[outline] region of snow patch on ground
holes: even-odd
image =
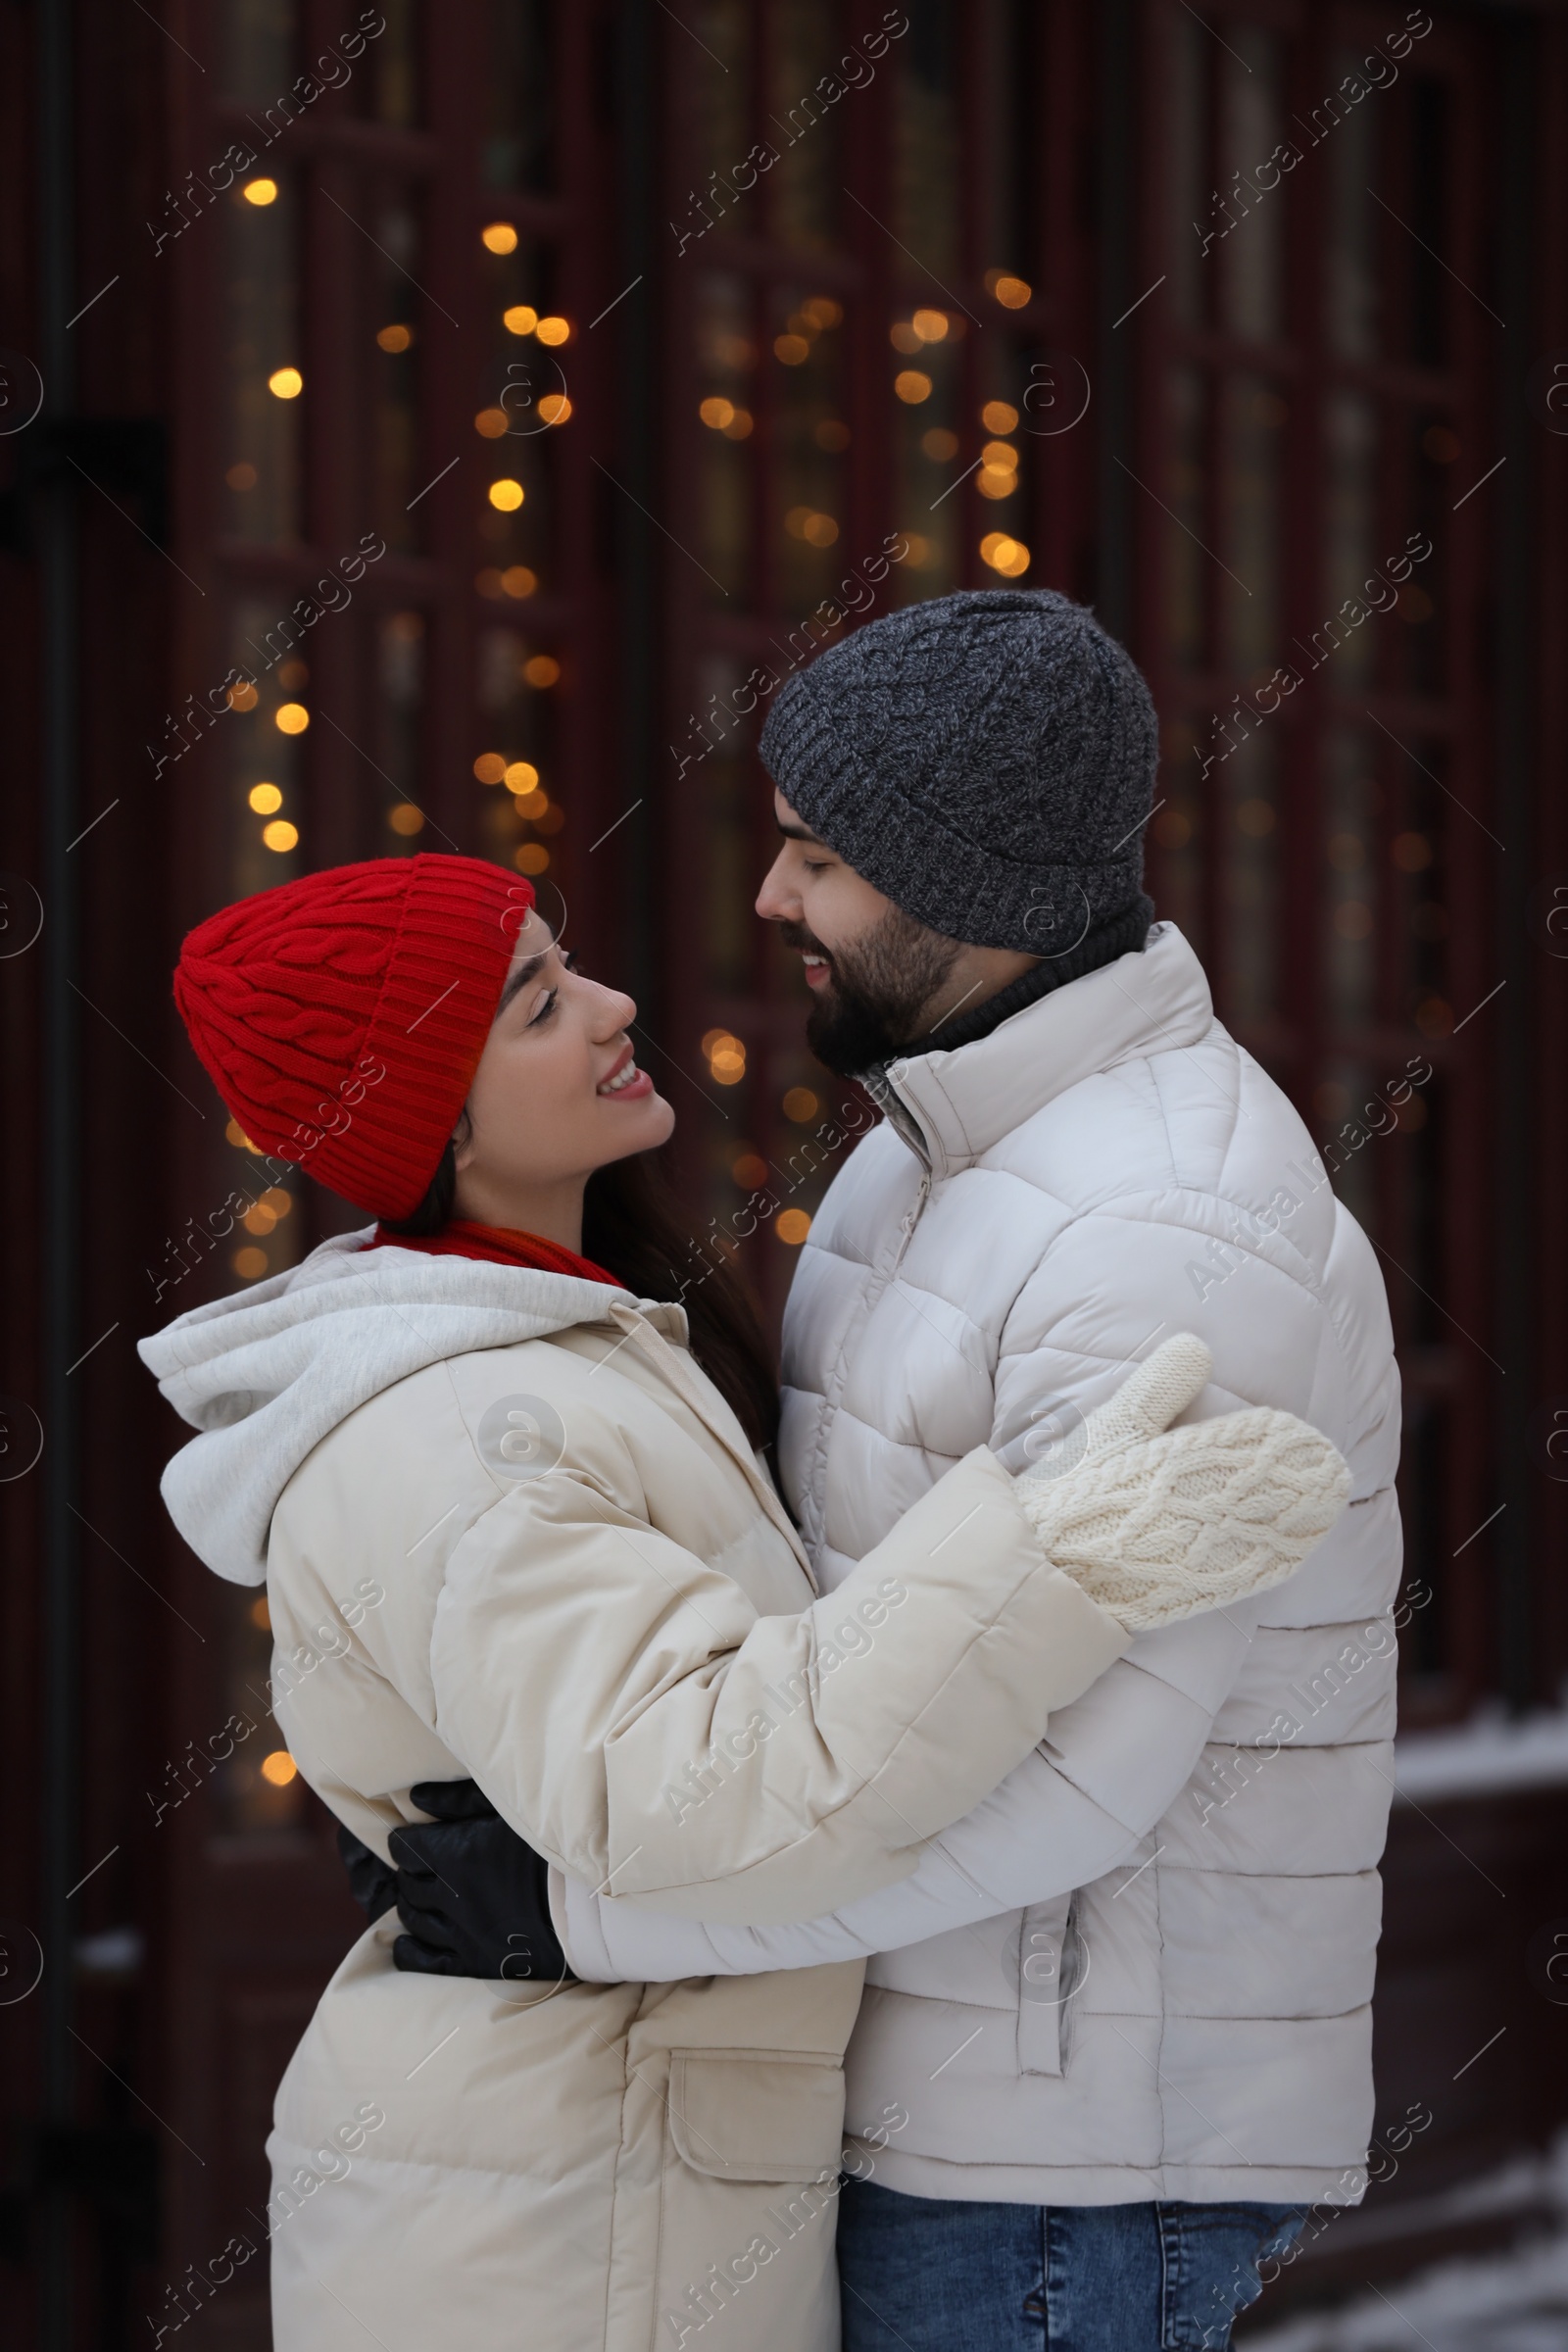
[[[1490,2214],[1547,2209],[1557,2217],[1550,2228],[1500,2252],[1444,2261],[1405,2278],[1367,2288],[1334,2311],[1298,2316],[1246,2339],[1246,2352],[1408,2352],[1424,2343],[1434,2352],[1568,2352],[1568,2134],[1565,2131],[1545,2155],[1521,2157],[1501,2169],[1421,2205],[1423,2222],[1462,2221]]]
[[[1488,1705],[1455,1730],[1402,1735],[1396,1744],[1396,1799],[1424,1803],[1445,1798],[1568,1784],[1568,1707],[1545,1711],[1520,1718],[1509,1718],[1499,1706]]]

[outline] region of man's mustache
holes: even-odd
[[[805,924],[783,919],[778,927],[786,945],[790,948],[819,956],[832,967],[834,960],[831,953]]]

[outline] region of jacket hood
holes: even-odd
[[[274,1506],[296,1469],[340,1421],[382,1390],[439,1360],[484,1348],[514,1345],[579,1324],[600,1323],[635,1303],[631,1293],[576,1277],[368,1245],[373,1226],[323,1242],[302,1263],[236,1296],[191,1309],[137,1345],[169,1403],[199,1433],[172,1457],[160,1482],[164,1500],[180,1534],[213,1572],[234,1583],[257,1586],[266,1582],[269,1533]],[[685,1337],[682,1309],[652,1306],[650,1316]]]

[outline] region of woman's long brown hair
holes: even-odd
[[[772,1459],[779,1414],[777,1379],[771,1352],[747,1290],[723,1259],[690,1233],[651,1153],[599,1168],[587,1181],[582,1251],[638,1297],[680,1303],[686,1310],[693,1353],[734,1412],[752,1445]],[[422,1200],[408,1219],[382,1222],[385,1231],[421,1239],[439,1232],[451,1220],[456,1189],[456,1140],[450,1141]]]

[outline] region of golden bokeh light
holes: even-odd
[[[273,1750],[263,1759],[260,1769],[263,1777],[270,1786],[281,1788],[288,1786],[297,1777],[298,1767],[292,1755],[286,1750]]]
[[[269,1269],[268,1252],[253,1245],[247,1245],[234,1252],[230,1262],[233,1270],[242,1280],[251,1281],[257,1280],[266,1275]]]
[[[537,875],[548,869],[550,862],[550,854],[540,842],[528,842],[523,844],[514,852],[513,861],[517,871],[529,876]]]
[[[225,700],[232,710],[243,713],[255,710],[259,700],[258,690],[251,682],[243,680],[226,689]]]
[[[782,1211],[776,1219],[774,1230],[779,1241],[787,1246],[798,1247],[803,1244],[808,1236],[811,1220],[808,1213],[798,1208],[789,1208]]]
[[[272,395],[281,400],[291,400],[299,396],[303,389],[304,381],[301,371],[292,366],[285,366],[274,370],[268,376],[268,388]]]
[[[742,1041],[726,1030],[712,1028],[702,1038],[702,1049],[708,1061],[710,1075],[719,1084],[728,1086],[739,1083],[746,1073],[746,1049]]]
[[[979,550],[982,560],[988,566],[1006,578],[1017,578],[1027,569],[1031,561],[1031,552],[1025,544],[1003,532],[990,532],[981,540]]]
[[[310,714],[306,707],[297,702],[290,701],[280,705],[274,714],[274,723],[278,730],[288,736],[296,736],[304,733],[310,725]]]
[[[523,663],[521,673],[526,683],[533,687],[543,689],[554,685],[561,677],[561,664],[554,657],[547,654],[541,654],[532,657]]]
[[[923,343],[935,343],[946,339],[949,332],[949,319],[944,312],[928,308],[923,308],[915,310],[910,323],[917,338]]]
[[[538,313],[529,305],[516,305],[504,310],[502,322],[507,331],[515,336],[522,337],[533,332],[538,323]]]
[[[1020,309],[1028,304],[1032,298],[1032,286],[1026,281],[1012,274],[987,272],[988,288],[1002,307]]]
[[[700,402],[699,415],[703,423],[713,430],[721,430],[730,423],[736,413],[735,404],[720,396],[711,396]]]
[[[565,344],[568,340],[572,330],[569,322],[564,316],[548,315],[539,318],[534,330],[537,339],[545,345],[554,347]]]
[[[253,1153],[257,1153],[258,1148],[245,1133],[237,1121],[230,1117],[225,1126],[225,1137],[229,1144],[235,1148]]]
[[[413,330],[406,323],[394,322],[382,327],[376,334],[375,341],[382,351],[389,354],[399,354],[409,350],[414,340]]]
[[[775,337],[772,348],[775,356],[783,365],[793,367],[802,365],[809,356],[810,346],[806,337],[795,333],[785,333]]]
[[[241,193],[248,204],[258,208],[265,208],[271,205],[278,196],[278,184],[273,178],[264,176],[243,183]]]
[[[931,377],[922,371],[911,369],[899,371],[895,379],[893,388],[898,399],[907,405],[917,405],[923,402],[930,396],[933,386]]]
[[[423,812],[412,803],[397,804],[388,813],[387,821],[390,828],[401,837],[413,837],[423,829],[425,821]]]
[[[808,1123],[815,1115],[818,1108],[818,1098],[810,1089],[804,1087],[795,1087],[788,1090],[782,1098],[782,1107],[786,1117],[793,1122],[801,1124]]]
[[[494,753],[485,753],[474,760],[472,772],[478,781],[486,785],[493,785],[501,782],[505,776],[506,762],[501,755]]]
[[[507,255],[515,251],[518,241],[516,229],[509,222],[496,221],[486,225],[480,232],[481,243],[488,252],[498,255]]]
[[[524,502],[523,486],[512,477],[504,477],[490,483],[487,494],[489,502],[496,510],[505,513],[515,512]]]
[[[1015,431],[1020,421],[1018,410],[1010,404],[1000,400],[986,402],[980,412],[980,420],[989,432],[996,434],[1004,434]]]
[[[248,795],[248,805],[255,813],[268,816],[274,814],[282,806],[283,796],[281,791],[275,784],[269,781],[261,781],[252,787]]]
[[[539,770],[531,763],[524,760],[508,763],[504,771],[504,779],[507,786],[514,794],[522,794],[531,792],[539,786]]]
[[[547,393],[538,401],[538,413],[541,419],[548,427],[563,424],[569,419],[572,412],[572,405],[568,397],[562,393]]]
[[[501,583],[505,595],[515,600],[525,599],[535,593],[538,585],[537,576],[528,566],[518,564],[506,567],[501,574]]]
[[[274,818],[264,827],[262,837],[265,846],[273,853],[284,854],[291,852],[297,845],[300,838],[298,828],[287,819]]]
[[[474,417],[475,430],[484,438],[493,439],[503,437],[508,433],[510,420],[504,407],[492,406],[479,411]]]
[[[943,427],[932,427],[922,435],[920,444],[923,454],[929,459],[936,462],[949,462],[957,454],[958,438],[955,432]]]

